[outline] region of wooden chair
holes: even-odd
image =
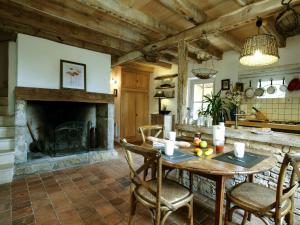
[[[258,184],[247,182],[242,183],[232,188],[227,194],[226,214],[225,223],[232,220],[232,215],[234,210],[239,208],[245,211],[242,223],[242,225],[246,224],[247,219],[251,220],[249,215],[253,214],[259,217],[265,224],[269,225],[267,218],[273,218],[275,222],[275,225],[281,225],[284,218],[288,224],[293,225],[294,223],[294,195],[300,183],[300,153],[289,153],[285,155],[280,171],[278,179],[277,189],[275,190],[266,187]],[[290,168],[292,169],[290,178],[288,170]],[[231,202],[236,206],[230,208]],[[285,186],[285,182],[290,179],[289,183]]]
[[[121,142],[130,170],[130,177],[131,181],[130,190],[130,202],[129,225],[132,225],[137,203],[140,203],[149,209],[152,215],[154,225],[164,225],[166,220],[171,213],[182,207],[187,207],[189,210],[188,216],[190,225],[193,225],[193,195],[190,190],[174,181],[162,179],[162,160],[160,152],[152,148],[150,148],[128,144],[124,138]],[[156,178],[148,181],[144,181],[140,174],[151,165],[156,165],[157,174]],[[133,161],[132,153],[142,156],[145,160],[143,165],[137,167]]]
[[[154,137],[157,137],[162,133],[163,129],[162,125],[145,125],[138,128],[138,129],[142,137],[142,141],[143,141],[142,145],[147,144],[147,143],[146,136],[147,138],[146,132],[149,132],[154,131],[155,133]]]
[[[149,147],[150,143],[148,141],[147,143],[146,137],[148,136],[147,133],[154,131],[154,137],[158,137],[163,131],[163,129],[162,125],[145,125],[138,128],[138,129],[142,137],[142,140],[143,142],[141,146]],[[167,166],[164,166],[162,167],[163,175],[166,178],[172,170],[174,170],[175,169]],[[179,172],[179,179],[182,184],[183,182],[183,172],[181,169]],[[151,176],[153,177],[156,171],[155,170],[155,166],[152,166],[151,169]],[[146,170],[144,174],[144,178],[145,180],[148,174],[148,170]]]

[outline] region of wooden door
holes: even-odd
[[[148,110],[149,112],[148,106],[149,108],[148,101],[148,93],[140,92],[136,92],[136,129],[138,129],[138,127],[149,124],[149,117]],[[139,142],[141,139],[141,137],[138,133],[136,138]]]
[[[136,131],[136,109],[135,92],[127,91],[123,91],[122,95],[121,108],[121,134],[121,138],[125,138],[129,141],[135,140],[137,132]]]
[[[149,73],[143,72],[138,71],[137,74],[136,78],[137,82],[137,89],[144,90],[148,91],[149,87]]]
[[[124,70],[122,74],[122,88],[129,89],[136,89],[137,85],[136,73],[132,71]]]

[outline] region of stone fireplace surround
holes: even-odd
[[[93,163],[118,157],[114,148],[114,99],[113,95],[108,94],[92,93],[74,90],[64,90],[50,89],[34,88],[16,87],[15,94],[16,98],[15,111],[15,176],[39,172],[56,170],[85,164]],[[100,148],[97,148],[97,150],[79,154],[70,155],[62,157],[47,157],[43,159],[28,161],[27,158],[29,147],[28,139],[26,139],[26,135],[28,136],[29,131],[27,125],[28,115],[25,114],[28,112],[28,105],[32,102],[36,103],[39,102],[51,102],[52,105],[54,102],[79,103],[89,103],[95,106],[95,118],[94,122],[100,134],[99,142]]]

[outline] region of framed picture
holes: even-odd
[[[221,90],[230,90],[230,79],[225,79],[221,81]]]
[[[67,89],[86,90],[86,65],[84,64],[68,61],[64,60],[60,60],[60,74],[61,78],[60,82],[61,84],[61,88]]]
[[[237,82],[235,85],[235,91],[242,92],[244,91],[244,84],[240,82]]]

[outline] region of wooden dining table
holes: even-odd
[[[175,163],[171,163],[170,161],[163,159],[163,165],[177,169],[189,171],[193,173],[201,176],[207,178],[216,182],[216,191],[215,214],[215,225],[222,225],[223,223],[224,204],[225,184],[225,180],[231,178],[235,175],[247,175],[250,182],[253,182],[253,176],[254,174],[270,170],[274,167],[277,161],[275,157],[271,154],[262,153],[251,149],[246,149],[246,152],[250,152],[258,154],[268,156],[257,164],[250,168],[247,168],[237,165],[220,161],[213,158],[223,153],[216,154],[216,153],[208,156],[202,155],[204,156],[198,158],[186,161]],[[228,152],[233,150],[233,145],[225,145],[224,153]],[[189,152],[193,152],[193,148],[186,148],[181,150]]]

